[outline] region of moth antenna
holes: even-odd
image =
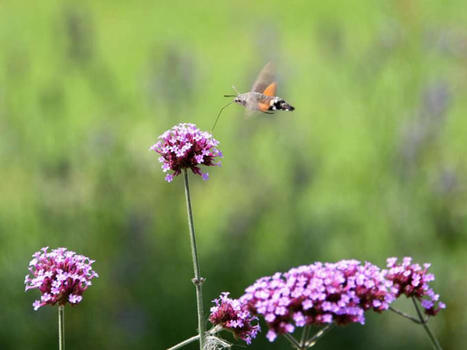
[[[239,91],[237,90],[235,86],[232,85],[233,90],[236,92],[237,96],[240,95]]]
[[[215,127],[216,127],[218,121],[221,114],[224,109],[233,103],[233,102],[234,101],[230,102],[224,106],[220,109],[217,116],[212,128],[211,129],[211,133],[213,132]]]

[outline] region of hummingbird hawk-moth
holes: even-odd
[[[274,111],[282,110],[285,111],[293,111],[295,108],[289,104],[283,99],[275,95],[276,94],[277,82],[275,81],[274,68],[271,62],[270,62],[264,66],[253,85],[251,91],[244,93],[240,93],[233,87],[237,94],[235,95],[223,95],[226,97],[235,97],[233,101],[221,108],[214,124],[211,130],[214,130],[221,113],[228,106],[233,103],[236,103],[244,106],[248,112],[252,112],[257,111],[269,114],[273,114]]]

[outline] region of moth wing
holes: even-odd
[[[244,117],[245,119],[249,119],[257,115],[258,113],[258,111],[256,110],[252,110],[246,109],[244,113]]]
[[[257,78],[252,87],[251,91],[255,92],[264,93],[267,88],[272,84],[274,83],[275,78],[274,69],[274,65],[270,62],[269,61],[263,68],[260,72]]]
[[[267,86],[265,90],[263,92],[264,95],[272,97],[276,96],[276,92],[277,84],[276,82],[272,82],[269,86]]]
[[[273,94],[271,96],[264,93],[261,94],[253,92],[248,93],[249,97],[247,101],[246,108],[247,111],[260,112],[271,114],[273,113],[270,111],[271,103],[274,97],[273,96],[275,92],[275,88],[276,84],[272,83],[265,91],[269,94]]]
[[[265,94],[259,94],[252,92],[249,93],[247,93],[247,98],[245,106],[246,108],[247,114],[253,115],[255,111],[256,112],[265,112],[269,110],[270,104],[270,102],[269,104],[271,98],[267,96],[262,96]],[[270,90],[274,90],[274,86],[272,86]],[[272,85],[275,83],[271,84]]]
[[[260,102],[257,107],[258,107],[258,110],[264,112],[268,111],[269,107],[270,107],[269,104]]]
[[[258,104],[256,109],[254,110],[245,109],[244,115],[245,119],[249,119],[253,117],[256,118],[256,117],[264,115],[264,113],[269,114],[274,114],[270,111],[268,111],[269,106],[265,104],[262,103]]]

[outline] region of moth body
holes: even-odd
[[[223,95],[226,97],[234,97],[234,100],[221,108],[212,127],[211,131],[213,131],[223,110],[231,104],[236,103],[242,105],[249,112],[259,111],[268,114],[273,114],[274,111],[293,111],[295,108],[289,104],[283,99],[275,95],[277,86],[274,75],[274,69],[271,63],[269,63],[264,66],[249,92],[244,93],[240,93],[233,87],[237,95]]]
[[[253,111],[260,111],[264,112],[269,111],[275,111],[279,110],[288,111],[293,111],[295,108],[289,104],[283,99],[277,96],[271,96],[258,92],[254,91],[250,91],[250,92],[239,94],[234,100],[235,103],[242,105],[247,109]]]

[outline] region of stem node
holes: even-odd
[[[203,277],[198,277],[200,278],[194,278],[192,279],[192,283],[196,286],[200,286],[207,280]]]

